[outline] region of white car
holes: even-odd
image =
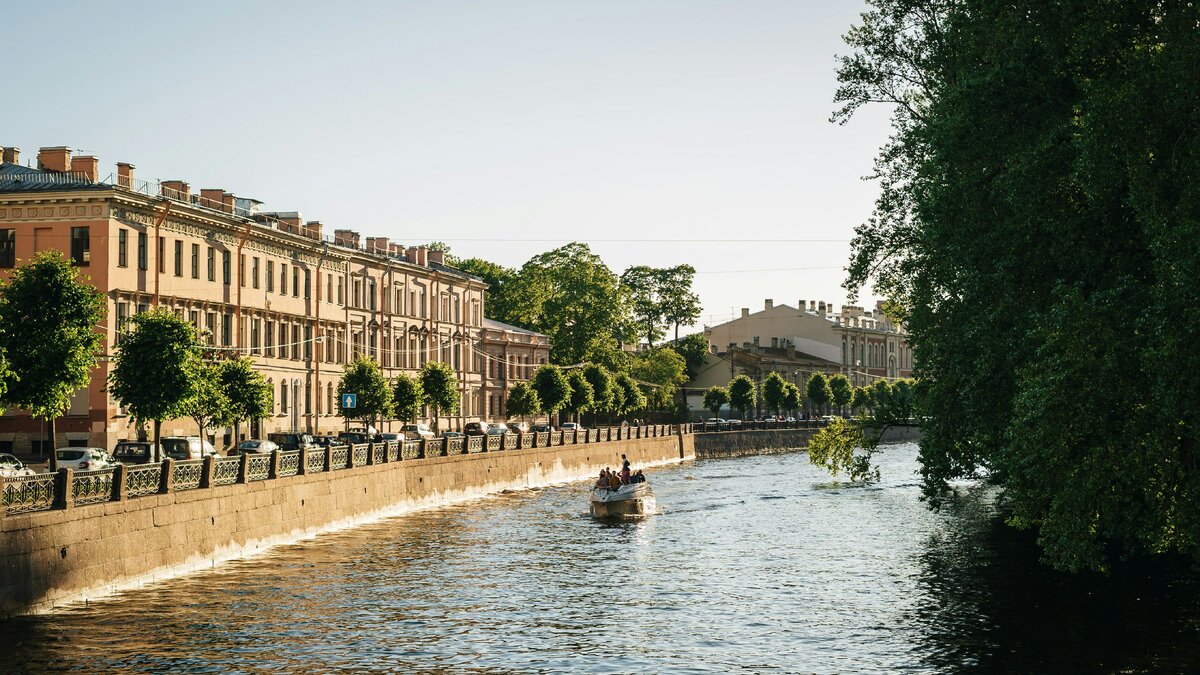
[[[178,461],[195,460],[203,459],[204,456],[219,454],[211,443],[197,436],[181,437],[161,437],[160,442],[164,455]]]
[[[118,462],[113,459],[106,449],[94,447],[69,447],[56,449],[57,468],[68,468],[78,471],[87,471],[103,469],[115,466]]]
[[[0,455],[0,476],[12,478],[17,477],[34,475],[36,473],[32,469],[26,466],[14,456],[10,454],[4,453]]]
[[[587,431],[584,427],[578,423],[572,422],[563,422],[560,426],[560,430],[565,432],[574,431]]]
[[[275,442],[268,440],[251,439],[241,442],[237,447],[237,454],[269,454],[279,449],[279,447]]]
[[[402,432],[410,439],[414,440],[421,439],[431,439],[435,437],[428,424],[405,424],[402,428]]]

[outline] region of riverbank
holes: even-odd
[[[808,442],[817,429],[764,429],[755,430],[699,433],[695,434],[695,448],[697,459],[767,455],[802,451],[807,448]],[[914,426],[890,426],[884,433],[882,443],[889,444],[920,441],[921,435],[920,427]]]

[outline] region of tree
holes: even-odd
[[[393,381],[393,399],[394,413],[397,419],[407,422],[415,422],[426,402],[425,396],[420,380],[400,372]]]
[[[621,400],[622,404],[618,414],[626,415],[645,408],[647,401],[636,381],[627,373],[618,373],[615,378],[615,382],[617,386],[621,391]]]
[[[273,388],[259,371],[255,370],[253,361],[248,356],[221,361],[216,371],[221,391],[227,400],[227,415],[222,421],[230,421],[234,427],[234,439],[235,445],[239,437],[241,420],[251,421],[264,418],[272,414],[274,410]]]
[[[582,369],[585,378],[591,387],[593,391],[591,409],[593,413],[593,425],[595,422],[596,414],[612,412],[614,408],[614,398],[617,392],[615,390],[616,386],[612,374],[604,366],[596,364],[589,364]]]
[[[162,420],[178,417],[184,413],[186,403],[195,395],[197,376],[201,366],[199,347],[194,327],[165,308],[157,308],[132,318],[128,329],[122,333],[113,369],[109,376],[109,391],[133,417],[153,421],[153,450],[155,462],[160,460],[160,434]]]
[[[660,293],[662,276],[660,270],[644,265],[627,268],[620,278],[620,283],[627,290],[630,301],[630,309],[633,321],[636,326],[640,337],[644,338],[651,347],[664,336],[662,307]]]
[[[7,356],[0,362],[1,393],[6,403],[29,411],[32,416],[47,420],[49,435],[49,469],[57,470],[55,420],[67,411],[76,392],[89,384],[104,338],[96,329],[105,317],[105,304],[103,295],[80,278],[77,269],[57,251],[45,251],[36,255],[29,264],[14,270],[10,279],[0,289],[0,334],[3,338]]]
[[[567,378],[571,393],[567,403],[561,410],[575,415],[578,422],[578,414],[590,408],[593,403],[594,391],[590,383],[581,369],[572,369],[567,372]]]
[[[665,323],[675,325],[675,342],[679,343],[679,332],[681,325],[692,324],[699,318],[702,308],[698,295],[692,292],[695,270],[691,265],[683,264],[660,271],[660,310]]]
[[[644,385],[646,405],[650,410],[664,410],[669,408],[680,388],[687,381],[686,364],[682,356],[672,349],[663,347],[640,353],[635,360],[630,375]]]
[[[689,379],[695,378],[711,352],[709,342],[701,332],[674,341],[668,345],[684,358]]]
[[[771,372],[764,380],[762,386],[762,393],[763,401],[768,410],[773,413],[778,414],[783,407],[786,391],[787,382],[776,372]]]
[[[485,301],[488,317],[497,321],[529,327],[524,325],[520,314],[514,311],[514,300],[510,287],[516,276],[516,270],[479,258],[456,260],[450,264],[467,273],[481,278],[489,286],[485,292]]]
[[[719,417],[720,409],[729,403],[729,393],[726,388],[718,386],[712,386],[704,393],[703,406],[712,413],[713,417]]]
[[[738,409],[743,420],[746,418],[746,411],[754,408],[756,403],[756,387],[754,382],[748,377],[744,375],[739,375],[730,381],[728,388],[731,407]]]
[[[818,372],[813,374],[806,384],[805,393],[805,398],[818,417],[832,399],[832,393],[829,386],[828,381],[823,374]]]
[[[566,365],[587,362],[605,362],[618,352],[618,344],[628,323],[628,311],[625,297],[618,289],[618,278],[586,244],[575,242],[531,258],[524,264],[508,288],[512,302],[512,323],[549,335],[552,345],[551,362]]]
[[[852,399],[850,404],[852,412],[859,412],[872,405],[869,390],[864,387],[855,387],[853,392]]]
[[[569,404],[571,393],[570,383],[560,368],[551,364],[545,364],[535,371],[531,380],[532,387],[537,391],[541,404],[541,411],[551,416]]]
[[[435,361],[429,361],[422,368],[420,372],[420,379],[421,389],[427,402],[433,410],[433,432],[438,432],[439,417],[442,413],[453,414],[458,411],[460,403],[459,384],[454,370],[447,364]]]
[[[393,398],[392,391],[383,375],[378,363],[373,359],[363,354],[358,354],[344,367],[337,389],[340,414],[347,419],[360,419],[364,426],[371,426],[376,419],[393,417]],[[355,408],[341,407],[346,393],[355,394]]]
[[[799,389],[796,385],[789,382],[786,384],[783,402],[784,409],[796,416],[802,404],[802,398]]]
[[[220,382],[220,364],[216,362],[202,362],[197,369],[195,384],[195,394],[184,405],[182,413],[196,423],[199,436],[206,441],[209,437],[208,428],[210,424],[224,424],[232,421],[230,400]]]
[[[518,416],[523,418],[527,416],[535,416],[541,412],[541,402],[537,392],[528,382],[518,382],[509,389],[505,411],[508,418]]]
[[[830,400],[840,413],[844,412],[845,407],[849,405],[853,397],[853,386],[845,375],[839,374],[835,374],[829,378],[828,385],[830,392]]]
[[[875,164],[881,192],[872,216],[855,234],[847,287],[853,292],[869,283],[887,298],[907,329],[920,390],[922,492],[935,508],[950,491],[949,482],[985,472],[1003,488],[1014,526],[1035,529],[1046,560],[1062,569],[1107,569],[1111,555],[1176,552],[1200,559],[1200,469],[1194,459],[1200,440],[1200,390],[1181,384],[1181,375],[1200,367],[1200,323],[1178,320],[1178,311],[1200,302],[1200,251],[1184,243],[1196,241],[1200,116],[1193,93],[1200,90],[1195,5],[1137,0],[1115,3],[1017,1],[1007,3],[877,0],[846,37],[851,50],[839,67],[839,121],[872,101],[893,105],[893,134]]]

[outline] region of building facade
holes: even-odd
[[[0,169],[0,278],[42,249],[60,249],[105,296],[104,354],[87,389],[79,391],[68,415],[57,422],[60,444],[112,447],[118,439],[135,437],[139,431],[105,388],[121,327],[132,317],[155,306],[166,307],[198,328],[212,358],[249,354],[274,391],[274,415],[251,423],[251,435],[293,430],[330,434],[343,428],[335,392],[344,365],[359,353],[376,359],[389,379],[400,373],[415,374],[428,360],[448,363],[458,374],[462,404],[459,415],[441,418],[441,429],[454,428],[486,414],[484,331],[484,282],[445,264],[441,252],[396,244],[381,236],[362,241],[356,232],[338,229],[329,238],[320,222],[305,222],[299,212],[263,212],[260,202],[214,188],[193,192],[185,181],[138,181],[131,164],[118,164],[116,173],[101,179],[95,157],[72,157],[68,147],[41,148],[36,168],[20,165],[18,150],[6,147]],[[0,418],[0,446],[26,450],[46,438],[42,422],[12,410]],[[191,420],[164,422],[163,434],[198,434]]]
[[[528,381],[538,367],[548,363],[551,344],[547,335],[486,318],[483,324],[481,346],[482,355],[486,363],[482,366],[483,380],[483,406],[480,412],[481,417],[490,422],[506,421],[508,393],[516,382]]]

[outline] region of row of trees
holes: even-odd
[[[866,387],[854,387],[846,376],[837,374],[828,377],[816,372],[807,380],[803,394],[796,385],[789,382],[773,371],[763,381],[761,388],[761,401],[771,414],[798,413],[803,406],[813,415],[833,409],[843,413],[848,411],[854,413],[868,409],[876,416],[883,407],[888,414],[907,419],[913,416],[914,402],[912,381],[906,380],[889,381],[881,379]],[[727,387],[713,386],[705,392],[703,404],[715,417],[726,404],[732,409],[737,409],[744,419],[748,410],[754,410],[760,398],[759,389],[751,378],[745,375],[739,375],[731,380]]]
[[[360,420],[366,426],[380,420],[395,419],[411,422],[419,418],[426,405],[431,409],[434,429],[438,431],[438,420],[441,415],[454,415],[460,408],[460,385],[454,370],[447,363],[428,361],[414,378],[402,373],[390,382],[386,380],[378,363],[370,357],[358,354],[345,366],[337,387],[339,412],[344,418]],[[356,394],[355,408],[342,408],[343,394]]]
[[[591,364],[578,368],[565,369],[548,364],[537,369],[530,381],[515,384],[510,390],[506,407],[506,416],[510,418],[532,416],[543,414],[550,416],[558,413],[578,416],[583,413],[592,413],[594,422],[602,415],[620,416],[645,408],[649,400],[643,389],[654,389],[652,385],[639,384],[629,373],[613,373],[601,364]]]

